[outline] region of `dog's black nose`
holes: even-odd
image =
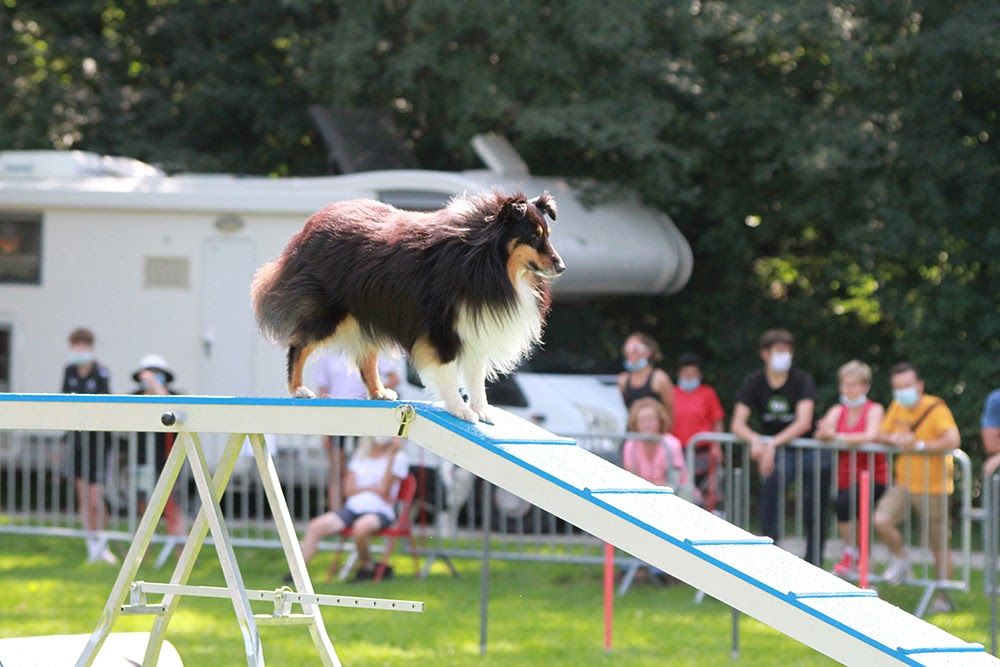
[[[566,267],[564,263],[560,259],[553,263],[553,267],[557,275],[562,275],[566,271]]]

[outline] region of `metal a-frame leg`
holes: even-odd
[[[111,630],[115,620],[120,614],[122,604],[125,600],[143,558],[149,547],[156,528],[187,455],[186,447],[174,447],[165,462],[164,467],[151,495],[146,511],[141,519],[135,535],[97,625],[76,663],[76,667],[90,667]]]
[[[196,518],[170,580],[171,584],[183,585],[187,583],[209,530],[206,510],[203,505]],[[164,612],[156,618],[148,640],[143,665],[147,667],[153,667],[157,664],[167,628],[182,596],[167,594],[163,598]],[[216,503],[220,502],[239,456],[242,445],[246,438],[246,434],[233,434],[229,438],[213,477],[213,498]]]
[[[300,593],[313,594],[313,589],[287,505],[273,461],[268,453],[263,434],[250,434],[251,446],[265,492],[296,589]],[[312,616],[313,622],[309,624],[309,629],[321,661],[324,667],[342,667],[326,630],[318,604],[302,604],[304,614]]]
[[[233,605],[243,636],[248,667],[264,667],[264,660],[261,642],[256,621],[246,591],[246,587],[235,557],[229,533],[220,507],[214,496],[202,447],[197,434],[182,432],[177,435],[187,451],[194,480],[200,497],[227,586],[230,592]]]

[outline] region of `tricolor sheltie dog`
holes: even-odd
[[[395,348],[407,352],[422,380],[452,414],[471,422],[490,420],[485,387],[486,379],[512,370],[540,339],[550,300],[548,281],[561,275],[566,268],[551,243],[548,218],[556,219],[556,202],[546,193],[529,201],[521,194],[509,196],[495,193],[455,198],[443,209],[428,213],[404,211],[370,199],[334,203],[313,215],[276,260],[259,268],[252,284],[252,298],[258,325],[268,338],[287,347],[288,392],[296,397],[312,397],[312,392],[303,385],[303,368],[312,351],[327,346],[342,352],[357,364],[370,398],[396,400],[396,393],[384,387],[377,371],[378,353]],[[463,385],[470,397],[467,405],[460,392]]]

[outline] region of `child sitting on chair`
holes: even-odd
[[[652,398],[642,398],[633,403],[629,411],[628,430],[642,434],[649,434],[649,438],[635,438],[627,440],[623,445],[623,468],[660,487],[675,484],[681,489],[688,489],[690,485],[689,474],[685,464],[682,446],[679,440],[670,433],[671,419],[662,403]],[[694,488],[695,502],[700,502],[700,493]]]
[[[359,564],[356,576],[359,580],[373,577],[375,569],[371,561],[369,546],[371,536],[391,525],[395,519],[395,509],[393,505],[402,482],[408,476],[409,468],[407,458],[401,447],[402,439],[391,437],[361,438],[358,448],[348,466],[348,473],[344,488],[346,500],[341,510],[328,512],[311,520],[301,543],[303,558],[308,563],[315,554],[320,540],[350,527],[356,545]]]

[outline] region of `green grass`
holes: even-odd
[[[397,578],[380,584],[317,583],[317,592],[418,600],[427,603],[423,614],[324,608],[323,615],[340,658],[347,665],[409,665],[413,664],[502,666],[579,665],[729,665],[729,608],[709,598],[699,606],[692,603],[693,591],[686,586],[636,586],[623,598],[616,598],[614,652],[604,653],[600,567],[526,563],[494,563],[492,567],[488,656],[479,657],[479,562],[457,561],[462,576],[456,580],[437,567],[426,581],[415,580],[409,558],[396,558]],[[0,637],[92,632],[117,573],[117,567],[83,563],[84,548],[81,540],[0,535]],[[168,639],[177,647],[186,665],[218,667],[245,664],[240,634],[231,606],[223,600],[185,598],[168,631]],[[741,624],[741,663],[749,665],[831,665],[833,661],[745,616]],[[928,619],[968,640],[989,644],[989,606],[977,579],[973,594],[953,595],[958,611]],[[308,632],[304,627],[262,628],[264,653],[269,665],[317,665]],[[248,587],[270,589],[279,586],[285,570],[279,551],[242,549],[236,552]],[[205,547],[190,583],[224,585],[213,548]],[[888,589],[881,592],[889,601],[911,610],[919,598],[914,589]],[[120,617],[115,631],[149,630],[151,617]],[[160,572],[145,564],[138,578],[150,581],[167,581],[172,561]],[[310,571],[320,582],[330,555],[320,553]]]

